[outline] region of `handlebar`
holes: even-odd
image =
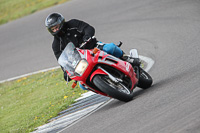
[[[93,39],[95,39],[95,36],[93,36],[89,38],[86,42],[82,43],[80,47],[79,46],[80,50],[82,48],[89,42]]]

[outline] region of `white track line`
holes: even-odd
[[[44,72],[55,69],[60,68],[60,66],[58,66],[56,67],[49,68],[47,69],[41,70],[34,72],[26,74],[19,76],[11,78],[4,80],[0,81],[0,83],[4,83],[5,82],[14,80],[22,78],[28,76],[35,74],[37,74],[43,72]]]

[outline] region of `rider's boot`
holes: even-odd
[[[128,56],[124,55],[120,58],[123,60],[129,62],[134,68],[134,66],[138,66],[139,67],[141,63],[140,59],[139,58],[135,58]]]
[[[123,60],[129,62],[132,66],[133,67],[138,79],[139,79],[140,75],[140,68],[141,62],[139,58],[135,58],[128,56],[124,56],[124,55],[120,58]]]

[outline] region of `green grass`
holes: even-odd
[[[0,0],[0,24],[4,24],[8,22],[16,19],[30,14],[42,9],[55,5],[63,3],[69,0]]]
[[[48,122],[49,119],[56,116],[61,111],[67,108],[70,104],[74,103],[74,100],[79,97],[82,93],[87,92],[82,90],[77,86],[76,88],[72,89],[71,86],[71,81],[68,86],[63,79],[63,73],[61,69],[57,69],[37,74],[27,77],[22,78],[17,80],[3,83],[0,84],[0,133],[9,132],[29,132],[33,131],[36,127],[40,126]]]
[[[27,77],[22,78],[14,81],[2,83],[0,85],[0,133],[15,132],[32,132],[35,128],[48,122],[49,119],[56,116],[61,111],[67,108],[71,104],[75,102],[73,101],[86,91],[84,91],[77,87],[73,89],[70,87],[71,83],[67,86],[63,78],[63,73],[60,69],[56,69],[48,72],[45,72]],[[0,24],[4,24],[8,22],[30,14],[40,10],[48,7],[66,2],[67,0],[0,0]]]

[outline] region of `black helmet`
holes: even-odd
[[[49,15],[48,15],[45,21],[45,26],[46,26],[48,30],[53,36],[58,34],[62,28],[65,21],[65,19],[61,14],[57,13],[53,13]],[[59,30],[55,32],[52,31],[51,28],[59,24]]]

